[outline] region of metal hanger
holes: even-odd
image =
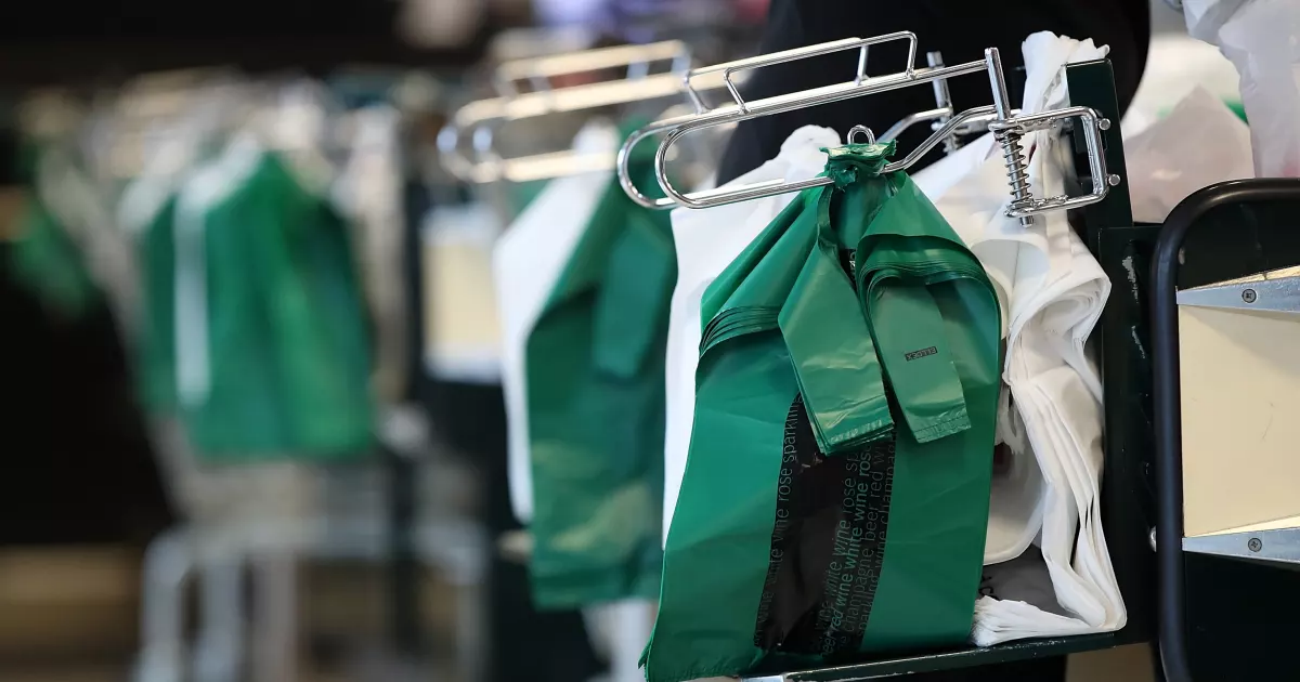
[[[615,47],[504,62],[497,69],[492,80],[500,96],[466,104],[454,114],[451,121],[440,131],[437,139],[444,165],[456,178],[477,184],[504,181],[521,182],[612,169],[618,160],[614,151],[582,153],[568,150],[510,158],[503,157],[495,148],[496,131],[507,123],[547,115],[684,95],[686,102],[665,112],[671,117],[684,109],[697,115],[711,109],[700,93],[725,87],[735,89],[734,81],[720,68],[690,70],[690,52],[681,41],[667,41],[653,44]],[[928,122],[938,128],[953,114],[945,83],[935,83],[936,108],[911,115],[896,123],[880,139],[888,140],[915,125]],[[551,88],[552,79],[560,76],[622,67],[625,71],[621,78],[577,86]],[[469,132],[474,159],[468,158],[460,148],[464,130]],[[940,53],[927,54],[931,66],[942,65]],[[668,72],[652,73],[655,64],[670,63]],[[954,148],[953,137],[945,141]]]
[[[867,38],[851,38],[744,59],[691,71],[685,76],[688,92],[694,77],[720,73],[734,102],[693,114],[661,119],[633,133],[618,151],[618,176],[624,191],[640,206],[659,209],[675,207],[706,208],[811,188],[831,183],[831,178],[822,177],[795,182],[780,180],[688,193],[676,189],[667,175],[666,166],[673,144],[687,133],[755,118],[933,82],[941,104],[937,110],[915,113],[892,127],[881,139],[890,139],[908,125],[927,119],[942,122],[929,138],[904,158],[886,165],[885,172],[905,170],[942,142],[951,149],[953,135],[982,128],[992,131],[1003,152],[1013,197],[1006,214],[1026,222],[1035,214],[1087,205],[1101,201],[1120,178],[1107,172],[1101,134],[1111,124],[1092,108],[1075,106],[1025,116],[1011,110],[998,49],[987,48],[984,60],[943,67],[933,58],[929,67],[914,68],[918,42],[914,33],[906,31]],[[1092,180],[1092,193],[1077,197],[1036,198],[1030,190],[1025,159],[1019,140],[1026,134],[1069,119],[1077,119],[1084,135]],[[860,51],[855,79],[838,84],[746,102],[732,79],[739,72],[854,49]],[[947,78],[984,72],[989,76],[994,105],[974,108],[955,114],[941,112],[946,95],[940,96],[940,86]],[[655,175],[667,198],[652,199],[632,185],[627,166],[634,146],[651,135],[665,135],[655,154]],[[906,39],[909,49],[904,71],[882,76],[866,76],[866,50],[872,45]]]
[[[569,150],[511,158],[502,157],[494,148],[495,133],[502,125],[523,119],[682,95],[682,78],[689,71],[691,54],[682,41],[666,41],[657,43],[606,48],[505,62],[496,69],[493,82],[501,96],[469,103],[454,113],[449,123],[439,132],[437,140],[443,163],[453,175],[468,182],[485,183],[506,180],[518,182],[614,168],[614,153],[577,153]],[[552,81],[559,76],[622,68],[620,78],[575,86],[552,88]],[[468,158],[461,149],[461,139],[465,130],[469,130],[474,159]],[[656,66],[668,63],[668,71],[656,70]],[[721,87],[722,81],[717,77],[715,87]]]

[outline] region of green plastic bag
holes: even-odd
[[[17,238],[8,255],[16,280],[31,291],[45,305],[67,319],[78,320],[102,300],[103,294],[88,272],[79,249],[67,232],[66,228],[33,192],[17,223]]]
[[[857,653],[958,644],[968,638],[980,579],[988,510],[1000,368],[1000,316],[995,293],[980,264],[905,173],[880,174],[893,144],[833,148],[825,172],[835,183],[803,192],[704,293],[695,418],[687,468],[667,542],[658,621],[644,660],[650,682],[670,682],[744,673],[757,667],[814,665]]]
[[[325,198],[308,191],[277,155],[255,148],[231,148],[219,162],[239,171],[216,165],[195,178],[216,200],[209,205],[187,193],[168,201],[145,228],[140,243],[146,314],[143,354],[145,393],[152,408],[177,414],[196,453],[206,461],[224,463],[279,459],[319,460],[366,455],[372,443],[373,407],[369,386],[370,354],[365,315],[346,225]]]
[[[175,244],[176,196],[171,194],[141,229],[136,242],[137,261],[139,265],[143,307],[137,354],[137,371],[143,403],[153,414],[172,414],[177,406],[175,344],[176,340],[175,265]]]
[[[530,566],[534,602],[541,608],[565,608],[625,598],[653,598],[658,594],[662,561],[662,529],[665,354],[670,300],[676,277],[676,259],[668,214],[640,208],[611,180],[530,335],[526,347],[527,402],[535,512],[529,528],[534,542]],[[640,154],[631,161],[632,176],[640,186],[653,186],[652,159]]]

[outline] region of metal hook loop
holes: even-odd
[[[864,125],[860,124],[852,127],[847,135],[847,142],[850,144],[876,144],[876,138],[872,130]],[[865,138],[866,142],[861,142],[855,141],[855,136],[861,136]]]

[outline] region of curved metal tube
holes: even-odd
[[[666,119],[651,124],[632,133],[619,148],[616,157],[617,176],[621,187],[633,202],[645,208],[660,210],[676,207],[677,202],[668,197],[656,199],[646,195],[637,188],[630,177],[629,163],[632,151],[638,143],[650,136],[668,130],[684,121],[688,121],[696,117],[690,115]]]
[[[728,121],[708,121],[699,125],[684,124],[673,127],[656,151],[655,162],[656,176],[668,198],[655,203],[654,207],[680,205],[692,208],[706,208],[781,194],[821,186],[832,182],[829,178],[821,177],[795,182],[776,180],[735,187],[727,187],[687,194],[673,187],[666,174],[667,152],[676,140],[687,133],[704,128],[720,125]],[[941,128],[930,135],[924,142],[901,159],[885,166],[884,172],[893,172],[907,169],[950,136],[965,126],[977,123],[985,123],[997,118],[993,107],[987,106],[967,110],[954,116]],[[620,164],[620,182],[626,178],[625,165]],[[625,191],[630,183],[623,183]]]
[[[897,122],[877,138],[881,141],[887,141],[895,139],[909,128],[919,123],[946,119],[954,115],[951,107],[947,106],[910,114]]]
[[[730,93],[736,106],[743,112],[747,112],[749,105],[740,94],[732,78],[735,73],[789,62],[811,57],[820,56],[851,49],[860,49],[857,73],[853,83],[859,86],[865,79],[867,47],[873,45],[900,40],[909,40],[908,56],[904,71],[900,75],[909,77],[913,74],[917,48],[917,36],[911,31],[899,31],[893,33],[865,38],[850,38],[751,57],[692,70],[685,78],[685,84],[689,92],[693,88],[691,80],[709,74],[722,73],[724,84]]]
[[[544,85],[537,90],[550,91],[549,79],[557,76],[589,72],[616,67],[636,68],[643,71],[653,62],[671,61],[670,73],[679,73],[689,69],[691,55],[689,47],[681,40],[669,40],[660,42],[640,45],[626,45],[549,55],[534,58],[516,59],[501,63],[495,71],[494,80],[503,93],[519,94],[513,84],[518,81],[528,81],[536,85]]]
[[[476,163],[462,154],[460,148],[462,129],[473,126],[476,132],[486,122],[501,118],[504,114],[507,100],[503,98],[493,98],[469,103],[461,107],[439,131],[436,138],[436,144],[444,167],[456,177],[468,181],[473,178]]]
[[[952,66],[916,69],[907,72],[871,78],[858,82],[851,81],[806,91],[775,96],[747,103],[723,106],[705,113],[662,119],[633,133],[619,150],[617,165],[620,184],[635,203],[647,208],[663,209],[679,205],[700,208],[778,194],[817,184],[794,183],[781,187],[780,183],[761,183],[766,189],[756,195],[748,188],[722,188],[686,195],[672,187],[665,175],[668,150],[677,139],[686,133],[701,129],[739,122],[762,116],[845,100],[967,74],[983,72],[987,67],[982,60]],[[655,161],[656,176],[668,198],[653,200],[634,187],[629,176],[628,162],[632,148],[648,136],[664,132],[668,133],[656,152]],[[855,40],[838,42],[837,49],[844,49],[847,44],[858,44]],[[943,131],[952,131],[946,126],[931,138]],[[789,55],[778,53],[786,62]]]
[[[464,106],[438,134],[437,143],[446,168],[461,180],[478,183],[520,179],[539,179],[571,172],[584,172],[594,168],[609,169],[616,159],[612,153],[605,160],[593,165],[592,159],[576,160],[572,168],[565,165],[564,158],[582,156],[566,150],[513,158],[501,158],[492,148],[493,129],[510,122],[547,115],[675,96],[682,94],[681,83],[677,74],[665,73],[629,80],[611,81],[553,91],[528,93],[512,98],[500,98],[473,102]],[[477,158],[468,158],[460,151],[462,130],[472,128]]]
[[[600,161],[590,158],[578,158],[567,150],[505,160],[492,148],[493,128],[507,122],[561,112],[580,110],[676,95],[681,92],[680,75],[689,76],[690,52],[684,42],[672,40],[645,45],[621,46],[504,62],[498,67],[493,80],[502,96],[468,103],[460,108],[438,133],[436,141],[444,167],[457,178],[474,183],[552,177],[571,169],[564,160],[568,154],[579,171],[610,168],[614,160],[612,154]],[[556,89],[550,88],[550,78],[566,74],[581,73],[622,66],[629,68],[625,78]],[[463,131],[471,130],[476,157],[467,157],[460,149]],[[671,60],[670,71],[649,76],[650,63]],[[535,92],[519,93],[514,83],[526,80],[534,84]]]

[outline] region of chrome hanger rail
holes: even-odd
[[[500,97],[470,102],[455,112],[436,138],[442,162],[455,177],[469,182],[524,181],[613,168],[613,153],[578,153],[569,150],[505,159],[494,148],[495,131],[505,124],[523,119],[681,95],[683,76],[689,71],[691,56],[686,44],[676,40],[650,44],[606,48],[504,62],[496,70],[492,81]],[[615,79],[564,87],[552,87],[556,77],[621,68],[624,74]],[[461,150],[464,131],[469,131],[472,159]],[[520,89],[526,83],[530,89]],[[667,71],[660,70],[667,63]]]
[[[669,110],[690,111],[696,116],[711,110],[700,93],[726,87],[736,99],[739,95],[727,65],[690,70],[690,52],[681,41],[667,41],[658,43],[591,50],[506,62],[497,68],[492,81],[500,96],[468,103],[454,113],[449,123],[438,134],[437,141],[444,166],[456,177],[466,182],[483,183],[503,181],[520,182],[614,169],[618,158],[614,151],[580,152],[565,150],[512,158],[503,157],[495,147],[496,131],[509,122],[548,115],[663,98],[683,97],[686,103]],[[945,82],[935,82],[936,108],[910,115],[892,126],[880,139],[888,140],[914,125],[929,122],[937,129],[954,115]],[[625,69],[621,78],[555,89],[551,83],[556,77],[619,68]],[[461,149],[464,131],[469,131],[472,159]],[[936,52],[926,55],[931,66],[942,66],[941,55]],[[955,148],[954,137],[945,138],[949,151]],[[668,63],[666,72],[654,72],[656,66]]]
[[[904,158],[886,165],[885,172],[907,169],[940,143],[952,151],[954,135],[982,128],[992,131],[1003,152],[1012,196],[1006,215],[1028,221],[1034,214],[1083,206],[1101,201],[1120,178],[1107,172],[1101,134],[1111,123],[1089,107],[1069,107],[1025,116],[1011,109],[998,49],[987,48],[984,60],[943,67],[935,58],[928,67],[916,68],[917,39],[914,33],[905,31],[867,38],[851,38],[739,60],[692,71],[684,77],[688,88],[695,77],[720,73],[733,103],[691,114],[661,119],[633,133],[619,150],[617,169],[622,188],[637,204],[649,208],[707,208],[816,187],[833,182],[826,177],[794,182],[780,180],[687,193],[672,186],[666,167],[673,144],[688,133],[756,118],[932,82],[941,105],[937,110],[915,113],[892,127],[881,139],[890,139],[908,126],[924,120],[941,122],[931,136]],[[1039,198],[1032,195],[1020,139],[1026,134],[1069,119],[1077,119],[1084,135],[1092,180],[1092,191],[1084,196]],[[856,77],[843,83],[746,102],[732,80],[740,72],[853,49],[860,50]],[[970,109],[956,114],[944,110],[947,78],[984,72],[989,76],[994,105]],[[629,179],[628,163],[634,146],[651,135],[663,135],[654,158],[656,178],[667,197],[656,199],[644,195]],[[906,68],[901,72],[880,76],[865,75],[867,47],[906,39],[909,48]]]

